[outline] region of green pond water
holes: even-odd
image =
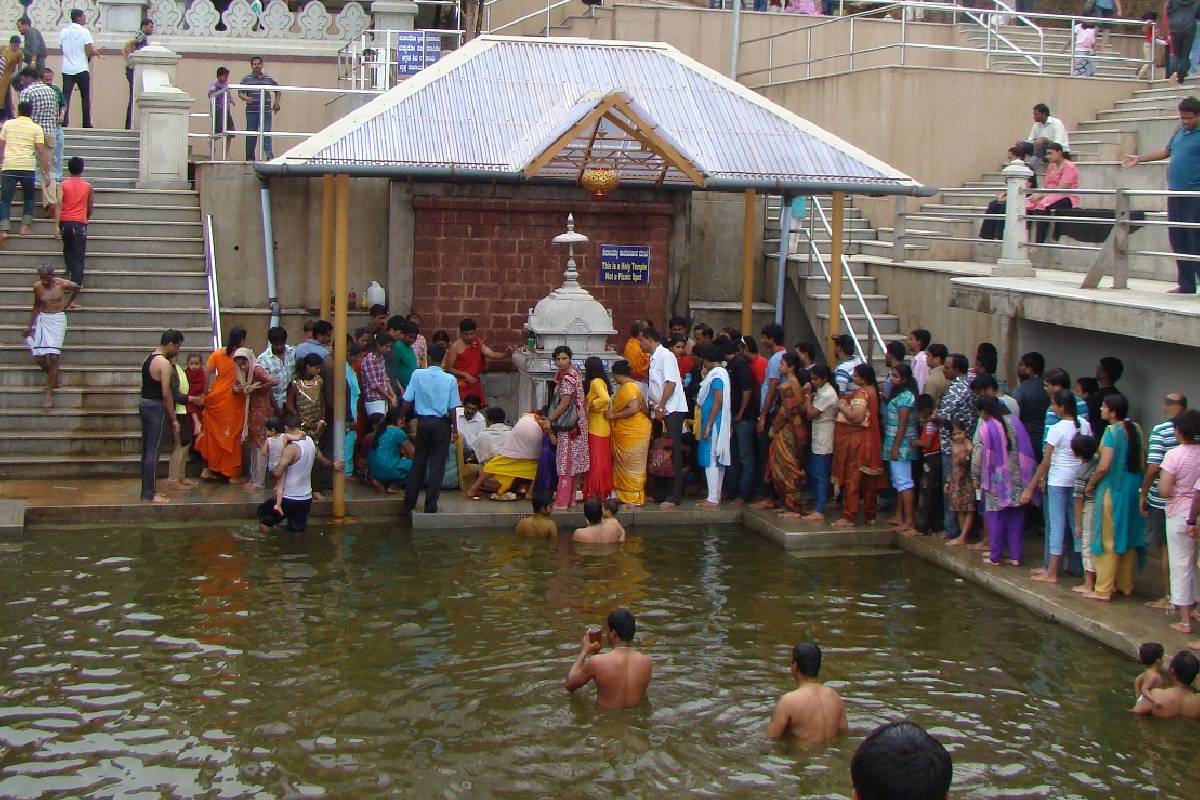
[[[1196,798],[1197,726],[1134,718],[1128,712],[1137,664],[913,557],[896,554],[823,557],[789,555],[746,530],[697,528],[636,531],[617,553],[580,552],[566,543],[519,541],[506,532],[411,533],[386,526],[319,527],[303,535],[261,537],[251,526],[43,531],[28,541],[0,543],[0,798],[472,797],[481,798],[849,797],[848,762],[861,737],[882,722],[909,717],[939,737],[954,754],[954,798]],[[626,713],[595,710],[590,687],[569,696],[561,685],[585,628],[622,604],[638,615],[638,639],[656,663],[648,705]],[[847,697],[851,734],[824,748],[767,742],[762,735],[773,701],[790,687],[789,647],[803,638],[817,640],[825,652],[824,678]]]

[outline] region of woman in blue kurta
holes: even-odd
[[[376,430],[371,448],[368,455],[368,473],[375,486],[395,494],[404,490],[412,465],[412,449],[407,432],[403,429],[403,419],[400,408],[392,408]]]
[[[697,505],[711,507],[719,506],[725,468],[730,464],[730,434],[731,430],[730,379],[722,364],[725,354],[718,346],[710,344],[703,348],[697,347],[695,352],[703,361],[703,380],[697,398],[700,411],[700,425],[697,454],[698,464],[704,469],[708,490],[707,498]]]
[[[1100,461],[1087,487],[1087,494],[1094,494],[1094,512],[1092,549],[1096,577],[1094,591],[1086,594],[1089,598],[1104,601],[1110,600],[1114,589],[1128,596],[1132,596],[1137,551],[1145,547],[1145,525],[1139,510],[1139,496],[1145,460],[1140,427],[1128,420],[1128,401],[1120,393],[1104,397],[1101,416],[1108,423],[1100,444]]]

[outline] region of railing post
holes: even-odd
[[[903,66],[906,62],[906,28],[907,8],[901,7],[900,32],[901,37],[900,48],[900,64]]]
[[[905,196],[900,195],[895,197],[895,208],[893,228],[893,254],[892,259],[895,264],[903,263],[906,259],[905,247],[906,229],[907,200]]]
[[[768,39],[768,40],[768,57],[767,80],[768,85],[773,85],[773,38]]]
[[[852,15],[850,19],[849,34],[849,45],[848,49],[849,57],[849,62],[848,69],[853,72],[854,66],[854,23],[855,19]]]
[[[1116,191],[1114,223],[1113,278],[1114,289],[1127,289],[1129,270],[1128,255],[1126,249],[1126,241],[1130,231],[1130,197],[1125,189],[1119,187]]]
[[[1017,277],[1034,277],[1035,273],[1026,250],[1023,246],[1027,241],[1027,231],[1025,222],[1021,219],[1024,209],[1024,197],[1022,188],[1033,173],[1022,161],[1012,161],[1002,172],[1007,184],[1005,214],[1005,228],[1002,243],[1001,256],[992,272],[992,276]]]
[[[1076,22],[1075,18],[1072,17],[1069,23],[1070,36],[1069,45],[1068,45],[1070,53],[1069,68],[1068,75],[1074,75],[1075,60],[1074,39],[1074,29]]]
[[[806,35],[807,39],[806,48],[807,59],[806,68],[806,78],[811,78],[812,65],[813,61],[812,50],[812,29],[811,26],[806,29]]]

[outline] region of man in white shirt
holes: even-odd
[[[831,373],[826,365],[815,365],[808,371],[814,391],[805,398],[805,413],[811,423],[810,453],[807,466],[809,488],[814,502],[814,510],[803,516],[805,521],[823,522],[830,487],[838,396],[831,381]]]
[[[911,363],[912,375],[918,386],[918,394],[923,393],[925,383],[931,370],[926,350],[931,342],[931,333],[924,329],[914,329],[909,334],[905,343],[907,352],[911,357]]]
[[[82,124],[84,128],[92,128],[91,107],[90,63],[97,55],[92,34],[84,27],[85,13],[77,8],[70,11],[70,23],[59,32],[59,41],[62,52],[62,66],[64,105],[62,127],[68,127],[71,96],[75,87],[79,87],[82,106]]]
[[[476,435],[471,446],[475,454],[477,461],[481,466],[498,453],[513,428],[506,423],[506,415],[503,409],[497,406],[491,406],[482,413],[486,423],[484,430]]]
[[[486,426],[485,419],[480,413],[482,402],[478,395],[471,394],[466,396],[461,407],[457,411],[457,421],[456,426],[459,433],[463,437],[465,447],[473,449],[475,440]]]
[[[1034,156],[1041,161],[1045,161],[1045,147],[1051,143],[1059,143],[1064,151],[1069,151],[1068,135],[1065,126],[1060,119],[1050,116],[1050,108],[1044,103],[1039,103],[1033,107],[1033,117],[1034,121],[1027,139],[1034,149]]]
[[[639,342],[644,352],[650,355],[648,375],[648,398],[652,419],[664,421],[671,441],[673,473],[672,488],[667,500],[659,506],[664,509],[675,508],[682,500],[683,478],[683,449],[682,440],[684,424],[688,415],[688,406],[684,395],[676,356],[663,345],[662,335],[652,327],[645,327],[639,336]]]

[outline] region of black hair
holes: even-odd
[[[374,334],[373,339],[377,348],[383,348],[392,346],[393,342],[390,336],[385,332],[378,332]]]
[[[554,349],[553,356],[556,360],[560,354],[565,354],[569,357],[573,357],[572,350],[568,346],[564,345],[560,345]]]
[[[1033,110],[1043,113],[1047,114],[1051,113],[1049,107],[1044,103],[1038,103],[1033,106]]]
[[[1193,96],[1189,96],[1180,101],[1177,107],[1177,111],[1195,114],[1200,114],[1200,100]]]
[[[698,344],[693,348],[692,355],[701,362],[706,361],[720,361],[720,352],[718,348],[712,345],[704,344]]]
[[[634,320],[629,327],[629,334],[632,338],[637,336],[643,331],[643,325],[641,320]]]
[[[852,758],[850,768],[852,784],[859,800],[943,800],[948,797],[953,771],[951,756],[940,742],[914,723],[906,720],[887,724],[875,729],[860,745]]]
[[[609,614],[607,620],[607,627],[617,633],[618,637],[623,641],[629,642],[634,638],[636,626],[634,617],[627,609],[619,608]]]
[[[374,430],[374,440],[372,444],[372,449],[377,449],[384,433],[388,427],[399,425],[403,426],[404,420],[402,407],[393,407],[385,414],[373,414],[368,419],[368,423]]]
[[[868,362],[857,364],[853,371],[861,378],[866,386],[876,386],[877,382],[877,376],[873,365]]]
[[[531,498],[531,503],[532,509],[535,514],[539,514],[543,511],[550,507],[553,502],[553,497],[543,492],[536,492]]]
[[[31,25],[31,20],[26,14],[18,18],[17,23],[19,25],[23,24],[27,25]]]
[[[893,391],[891,396],[894,398],[905,391],[910,392],[914,398],[919,394],[919,389],[916,381],[912,374],[911,365],[901,362],[892,366],[891,369],[899,374],[901,379],[901,385]]]
[[[976,352],[975,361],[981,367],[984,373],[991,375],[995,374],[998,364],[998,357],[996,353],[982,349]]]
[[[1111,356],[1101,357],[1098,363],[1101,369],[1108,378],[1114,383],[1118,381],[1123,374],[1124,368],[1121,359]]]
[[[813,344],[806,342],[799,342],[794,347],[795,351],[807,355],[810,360],[815,360],[815,349]]]
[[[1070,444],[1072,452],[1081,460],[1086,462],[1091,460],[1095,455],[1098,449],[1098,444],[1096,438],[1090,435],[1084,434],[1076,434],[1072,439]]]
[[[999,391],[999,387],[998,383],[992,374],[985,372],[977,375],[972,381],[971,386],[972,391],[979,393],[989,390]]]
[[[283,421],[277,417],[271,417],[265,421],[265,429],[275,434],[281,433],[283,430]]]
[[[483,415],[487,424],[498,424],[506,422],[506,413],[500,406],[489,406],[483,410]]]
[[[286,329],[280,326],[270,327],[267,333],[267,341],[271,344],[286,344],[288,336]]]
[[[627,360],[622,359],[612,363],[610,370],[613,375],[631,376],[631,368]]]
[[[831,377],[828,366],[821,364],[814,364],[809,370],[810,378],[814,377],[818,377],[827,383],[830,381]]]
[[[282,418],[282,422],[285,429],[301,429],[301,420],[296,414],[287,414]]]
[[[1141,20],[1144,21],[1154,22],[1158,20],[1159,16],[1156,11],[1147,11],[1141,16]]]
[[[1185,685],[1191,685],[1200,671],[1200,660],[1192,653],[1186,650],[1181,650],[1171,659],[1170,668],[1177,680]]]
[[[18,116],[32,117],[32,103],[29,101],[20,101],[17,108]]]
[[[1065,160],[1071,160],[1071,153],[1064,148],[1063,145],[1057,142],[1049,142],[1046,146],[1046,151],[1054,150],[1060,152]]]
[[[1126,470],[1131,473],[1137,473],[1141,471],[1142,465],[1142,443],[1135,426],[1128,418],[1129,410],[1129,404],[1127,398],[1120,393],[1108,395],[1104,398],[1103,403],[1123,426],[1128,443],[1126,454]]]
[[[799,357],[795,352],[785,352],[781,359],[782,363],[786,363],[793,371],[798,379],[802,384],[807,382],[807,374]]]
[[[369,307],[368,316],[373,317],[389,313],[387,307],[381,304],[374,304]]]
[[[175,329],[167,329],[162,334],[160,338],[160,345],[177,344],[181,344],[184,340],[184,335],[179,331]]]
[[[20,70],[19,75],[22,77],[33,79],[38,79],[40,76],[37,69],[33,67],[26,67]]]
[[[1161,643],[1153,642],[1147,642],[1140,645],[1139,650],[1139,659],[1141,663],[1147,666],[1151,666],[1164,656],[1164,648]]]
[[[910,331],[910,335],[919,342],[923,350],[928,348],[931,342],[931,332],[925,329],[918,328]]]
[[[784,329],[782,325],[778,323],[770,323],[761,329],[761,335],[772,340],[777,345],[781,345],[784,343],[785,335]]]
[[[927,355],[934,358],[945,359],[948,357],[948,349],[945,344],[937,343],[933,343],[926,348]]]
[[[667,344],[668,348],[672,348],[677,344],[682,344],[686,346],[687,342],[687,337],[678,334],[674,334],[669,337]]]
[[[440,343],[433,343],[428,346],[427,357],[428,363],[432,365],[440,365],[444,360],[446,352],[446,346]]]
[[[600,522],[602,518],[602,508],[601,501],[595,498],[589,498],[583,502],[583,512],[585,517],[590,524],[596,524]]]
[[[144,27],[148,24],[153,24],[153,19],[143,17],[141,21],[139,27]]]
[[[1069,373],[1065,370],[1061,368],[1051,368],[1043,374],[1043,382],[1059,388],[1070,390],[1072,385],[1071,379]]]
[[[321,336],[330,335],[333,333],[333,324],[326,320],[318,320],[314,322],[312,329],[312,335],[314,339]]]
[[[234,326],[228,333],[225,341],[224,350],[228,356],[232,356],[235,351],[244,344],[247,334],[246,329],[240,326]]]
[[[226,67],[222,66],[217,68],[216,73],[217,77],[220,77],[222,75],[228,75],[230,70]]]
[[[933,411],[935,408],[935,404],[931,395],[927,394],[919,394],[916,399],[916,409],[919,411],[926,410]]]
[[[407,318],[402,315],[393,315],[388,320],[386,324],[386,329],[390,330],[403,331],[404,327],[407,322]]]
[[[1195,444],[1200,438],[1200,411],[1194,410],[1188,410],[1181,413],[1174,418],[1173,423],[1176,429],[1180,443]]]
[[[609,498],[603,500],[603,507],[607,510],[615,517],[618,513],[620,509],[620,501],[615,498]]]
[[[852,356],[855,352],[854,339],[848,334],[841,334],[834,339],[835,347],[839,349],[844,353]]]
[[[741,344],[748,353],[755,355],[759,353],[758,344],[754,337],[749,335],[744,335],[741,339]]]
[[[976,399],[976,409],[981,412],[987,413],[991,417],[998,419],[1008,413],[1007,407],[995,397],[990,395],[982,395]]]
[[[642,330],[641,335],[648,339],[659,343],[663,343],[663,336],[653,327],[648,325]]]
[[[606,372],[603,360],[596,356],[589,356],[584,363],[584,378],[583,383],[585,392],[589,389],[593,380],[598,379],[602,381],[610,396],[612,395],[612,384]]]
[[[1020,362],[1023,363],[1032,370],[1035,375],[1041,375],[1045,369],[1045,358],[1038,352],[1033,351],[1023,354],[1020,358]]]
[[[668,324],[668,328],[678,327],[689,328],[690,321],[687,318],[679,316],[674,316],[669,319]]]
[[[472,393],[463,398],[463,405],[470,404],[480,407],[484,404],[478,394]]]
[[[297,361],[296,365],[298,373],[303,376],[305,369],[310,366],[323,367],[324,363],[324,359],[318,353],[310,352],[301,360]]]
[[[697,324],[693,328],[693,332],[700,332],[705,338],[710,339],[714,338],[714,332],[712,327],[702,322]]]
[[[887,343],[884,351],[898,361],[903,361],[907,353],[907,349],[905,343],[900,340],[894,340]]]
[[[1057,389],[1051,397],[1051,402],[1066,413],[1060,414],[1060,418],[1073,420],[1077,430],[1080,430],[1080,424],[1078,419],[1076,397],[1069,391],[1065,389]]]
[[[472,318],[464,318],[459,322],[458,326],[459,332],[465,332],[477,330],[477,324]]]
[[[800,673],[811,678],[817,678],[821,669],[822,653],[818,645],[810,642],[806,642],[795,645],[792,650],[792,662]]]
[[[439,330],[434,332],[431,338],[431,343],[441,343],[444,345],[448,345],[450,340],[449,334],[443,330]]]
[[[1083,392],[1088,395],[1098,391],[1100,387],[1099,381],[1092,377],[1086,376],[1078,378],[1076,382],[1081,390]]]
[[[958,372],[964,374],[968,372],[969,368],[969,363],[966,356],[960,353],[949,354],[947,358],[948,363]]]

